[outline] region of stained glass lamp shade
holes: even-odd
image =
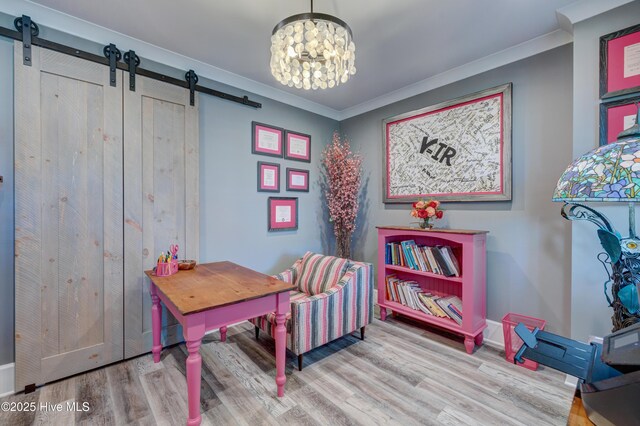
[[[640,112],[639,109],[635,125],[620,134],[616,142],[596,148],[579,157],[570,164],[560,178],[553,195],[553,201],[563,201],[562,216],[569,220],[586,220],[598,226],[598,236],[605,253],[597,258],[604,264],[610,278],[605,282],[605,295],[614,312],[612,319],[614,331],[640,321],[640,242],[635,231],[635,203],[640,201]],[[629,236],[624,238],[615,230],[606,216],[581,202],[627,202],[629,206]],[[611,299],[606,289],[610,284]]]
[[[598,148],[583,155],[570,164],[559,180],[553,196],[553,201],[582,202],[604,201],[609,202],[635,202],[640,201],[640,138],[635,137],[628,141],[624,139]]]

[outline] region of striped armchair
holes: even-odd
[[[287,348],[298,356],[298,369],[302,370],[303,354],[313,349],[359,329],[363,340],[366,325],[372,323],[373,311],[373,272],[371,263],[356,262],[331,256],[326,256],[307,252],[302,258],[296,261],[292,267],[274,277],[285,282],[297,284],[298,289],[290,292],[291,306],[290,314],[286,318]],[[275,330],[275,312],[249,320],[254,325],[257,339],[261,330],[273,337]]]

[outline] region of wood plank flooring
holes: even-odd
[[[284,398],[276,398],[274,341],[264,335],[256,342],[252,324],[245,323],[229,328],[226,343],[220,343],[218,331],[206,336],[200,351],[203,359],[201,405],[204,425],[360,425],[381,424],[406,425],[566,425],[574,390],[564,385],[564,374],[541,367],[536,373],[507,363],[502,352],[485,345],[471,355],[466,354],[462,338],[445,335],[403,318],[388,318],[386,322],[375,320],[367,329],[366,339],[362,341],[355,334],[338,340],[305,355],[303,372],[296,371],[297,358],[288,353],[286,368],[287,381]],[[13,395],[0,401],[48,403],[89,402],[90,411],[54,412],[38,409],[33,412],[0,412],[0,425],[183,425],[186,421],[187,410],[185,368],[186,350],[183,344],[164,349],[161,362],[154,365],[151,355],[146,355],[43,386],[34,393]]]

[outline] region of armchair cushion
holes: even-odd
[[[300,271],[295,282],[301,292],[311,295],[315,295],[323,293],[338,284],[350,262],[346,259],[307,252],[303,257],[300,266]]]

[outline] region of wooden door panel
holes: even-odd
[[[22,45],[18,41],[15,46],[15,87],[16,259],[16,389],[32,383],[40,384],[122,359],[123,354],[122,115],[122,74],[118,72],[118,87],[110,87],[108,67],[36,47],[32,49],[32,67],[22,65]]]
[[[180,258],[198,258],[198,238],[197,234],[198,214],[198,155],[197,106],[189,106],[189,92],[185,89],[141,77],[136,82],[136,92],[125,93],[125,216],[125,251],[127,260],[125,274],[125,357],[131,357],[151,350],[151,301],[149,291],[149,281],[142,271],[154,268],[160,252],[168,252],[170,244],[178,244]],[[163,309],[163,344],[170,344],[183,340],[181,327],[168,311]]]

